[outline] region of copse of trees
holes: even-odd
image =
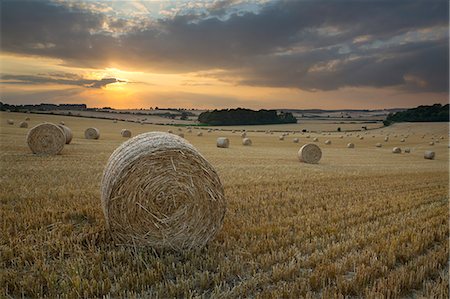
[[[389,114],[383,124],[387,126],[396,122],[449,122],[449,103],[443,106],[440,104],[435,104],[430,106],[422,105],[415,108],[410,109],[392,114],[392,113]]]
[[[297,123],[297,119],[290,112],[282,112],[278,113],[277,110],[262,110],[256,111],[249,109],[238,108],[236,109],[228,109],[208,111],[202,113],[197,117],[200,123],[211,125],[249,125],[272,124]]]

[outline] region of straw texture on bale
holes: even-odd
[[[62,125],[58,125],[58,127],[60,127],[63,131],[65,135],[66,140],[65,143],[66,144],[70,144],[71,140],[72,142],[73,135],[71,129],[69,127]]]
[[[12,125],[14,125],[14,120],[10,119],[7,119],[7,124]]]
[[[398,147],[394,147],[392,151],[392,153],[401,153],[401,148]]]
[[[63,130],[56,125],[51,123],[44,123],[36,126],[30,129],[28,133],[26,138],[28,146],[34,154],[43,155],[54,155],[58,154],[63,150],[66,140]]]
[[[99,139],[100,135],[100,133],[98,129],[96,128],[91,127],[91,128],[86,129],[84,134],[86,139]]]
[[[425,159],[428,159],[433,160],[435,157],[435,152],[433,151],[425,151],[424,156]]]
[[[251,146],[252,144],[252,142],[250,138],[243,138],[242,143],[244,146]]]
[[[228,148],[229,146],[229,139],[225,137],[218,137],[216,142],[216,146],[220,148]]]
[[[203,247],[222,227],[226,206],[223,187],[215,170],[207,160],[190,144],[178,136],[161,132],[149,132],[137,136],[125,142],[113,152],[104,170],[101,187],[101,199],[107,227],[114,241],[119,245],[151,247],[157,249],[166,249],[183,250]]]
[[[298,152],[298,157],[301,162],[313,164],[317,164],[320,160],[322,156],[322,152],[320,148],[315,144],[310,143],[302,146]]]
[[[20,123],[19,126],[21,128],[28,128],[28,123],[24,121]]]
[[[356,146],[352,143],[348,143],[347,146],[347,148],[353,148]]]
[[[299,143],[299,138],[294,138],[293,141],[293,143]]]
[[[121,132],[121,136],[126,138],[130,138],[132,135],[131,131],[127,129],[122,129]]]

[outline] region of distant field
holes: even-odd
[[[100,201],[100,181],[103,169],[112,151],[125,140],[119,135],[122,128],[130,129],[134,135],[150,131],[178,130],[173,127],[74,117],[0,112],[1,185],[0,189],[0,297],[126,297],[161,298],[175,297],[248,298],[337,298],[346,297],[381,298],[448,298],[449,214],[449,147],[448,123],[403,123],[366,132],[321,134],[291,134],[282,141],[278,141],[278,134],[248,133],[254,144],[250,147],[242,147],[240,135],[229,131],[204,132],[203,137],[184,131],[185,136],[216,168],[224,185],[228,205],[223,229],[203,250],[181,253],[115,247],[105,230]],[[58,157],[35,157],[26,146],[25,137],[28,130],[17,126],[26,117],[30,117],[29,128],[44,121],[57,123],[62,121],[73,130],[74,138]],[[353,130],[366,124],[339,124],[305,120],[302,124],[255,127],[264,130],[302,130],[327,131],[339,126],[344,130]],[[317,136],[324,155],[318,165],[298,163],[297,152],[301,145],[311,141]],[[85,140],[82,132],[92,125],[101,131],[100,140]],[[231,142],[230,149],[220,149],[215,146],[217,136],[228,136]],[[412,149],[410,154],[391,154],[393,146]],[[436,160],[423,160],[423,152],[430,149],[436,152]],[[6,125],[6,119],[14,119],[15,125]],[[354,150],[345,147],[350,141],[355,144]],[[300,139],[299,145],[292,142],[293,136]],[[383,142],[386,134],[390,134],[390,142]],[[383,143],[382,149],[374,147],[377,142]],[[433,146],[428,145],[431,140],[440,141]],[[332,141],[331,146],[323,143],[328,139]],[[380,124],[367,124],[370,129]]]
[[[339,127],[343,131],[362,130],[363,125],[369,129],[379,128],[383,126],[381,119],[384,119],[384,117],[377,116],[372,113],[348,113],[353,118],[340,118],[338,113],[326,113],[318,114],[314,114],[296,115],[298,122],[297,124],[263,125],[243,126],[214,126],[214,128],[220,128],[224,130],[244,129],[251,130],[270,130],[281,131],[285,130],[294,131],[300,131],[304,129],[311,131],[337,131]],[[156,115],[158,113],[171,112],[168,110],[160,110],[156,112],[134,110],[132,111],[118,111],[123,113],[113,113],[93,111],[80,111],[74,110],[70,111],[62,110],[57,110],[52,113],[59,115],[66,115],[70,112],[74,116],[78,115],[82,117],[97,118],[118,119],[123,121],[138,122],[143,122],[147,124],[182,125],[194,125],[198,124],[196,117],[191,117],[189,120],[171,119]],[[153,113],[148,115],[134,114],[131,113]],[[197,110],[194,113],[198,115],[201,112]],[[333,117],[328,118],[329,114]]]

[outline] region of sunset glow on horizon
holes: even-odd
[[[375,109],[405,107],[448,102],[448,3],[444,1],[379,2],[369,3],[356,2],[312,1],[114,1],[110,2],[92,1],[2,1],[2,39],[0,59],[1,79],[1,101],[11,104],[61,103],[84,103],[91,107],[113,107],[118,109],[160,107],[177,107],[202,109],[243,107],[256,109],[267,108]]]

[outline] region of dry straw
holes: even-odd
[[[179,137],[184,138],[185,136],[183,135],[185,134],[181,132],[177,134]]]
[[[28,128],[28,123],[24,121],[20,123],[19,126],[21,128]]]
[[[27,117],[26,116],[25,121],[30,121],[30,119],[31,118]]]
[[[224,137],[218,137],[216,142],[216,146],[220,148],[227,148],[229,147],[229,143],[230,143],[228,138]]]
[[[318,142],[319,140],[316,136],[313,140],[314,142]]]
[[[66,140],[63,130],[56,125],[51,123],[44,123],[36,126],[30,129],[28,133],[26,138],[28,146],[34,154],[43,155],[54,155],[58,154],[63,150]]]
[[[242,138],[246,138],[247,136],[246,132],[243,132],[241,135]]]
[[[348,143],[347,146],[347,148],[353,148],[356,146],[352,143]]]
[[[298,152],[298,157],[301,162],[313,164],[317,164],[320,160],[322,156],[322,152],[320,148],[317,145],[310,143],[302,146]]]
[[[325,143],[326,145],[330,145],[331,144],[331,140],[326,140]]]
[[[198,132],[197,135],[198,136],[200,137],[204,135],[203,134],[202,132]]]
[[[100,133],[98,129],[96,128],[91,127],[91,128],[86,129],[84,134],[86,139],[99,139],[100,135]]]
[[[59,124],[61,125],[65,125],[64,121],[60,121]]]
[[[183,250],[203,247],[222,227],[226,206],[223,187],[215,170],[207,160],[190,144],[178,136],[161,132],[149,132],[137,136],[125,142],[113,152],[105,168],[101,186],[101,199],[107,227],[116,243],[120,245],[131,246],[147,246],[157,249],[166,249]]]
[[[376,143],[376,145],[374,146],[381,148],[382,146],[382,144],[380,143]]]
[[[384,139],[385,142],[388,142],[389,141],[389,137],[387,135]]]
[[[282,140],[280,141],[284,140],[284,135],[280,135],[279,138],[279,140]]]
[[[434,145],[434,142],[432,140],[429,144],[430,146]]]
[[[132,135],[131,131],[127,129],[122,129],[121,132],[121,136],[126,138],[130,138]]]
[[[392,153],[401,153],[401,148],[397,147],[395,147],[392,149]]]
[[[7,119],[7,124],[12,125],[14,125],[14,120],[10,119]]]
[[[294,138],[293,141],[293,143],[299,143],[299,138]]]
[[[113,123],[117,123],[117,120],[115,119],[114,118]]]
[[[404,153],[410,153],[411,149],[410,151],[410,148],[405,148],[404,151]]]
[[[252,142],[250,138],[243,138],[242,143],[244,146],[251,146],[252,144]]]
[[[433,160],[435,157],[435,152],[433,151],[425,151],[424,156],[425,159],[428,159]]]
[[[72,142],[73,135],[71,129],[69,127],[62,125],[58,125],[58,127],[60,127],[63,131],[65,135],[66,140],[65,143],[66,144],[70,144],[71,140]]]

